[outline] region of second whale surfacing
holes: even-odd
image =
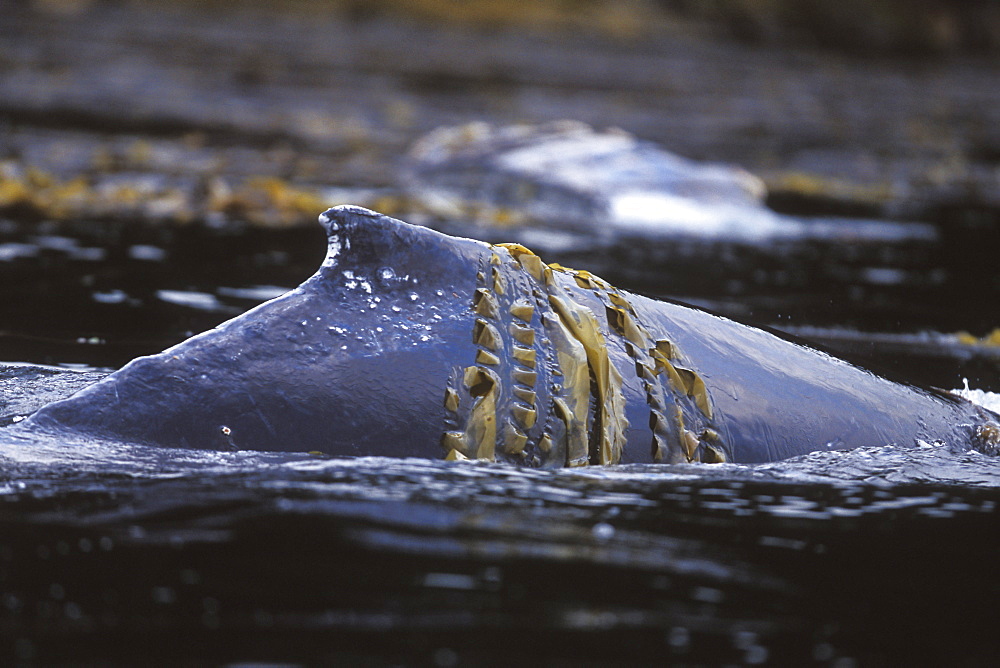
[[[1000,438],[999,416],[957,397],[892,382],[840,360],[765,332],[683,305],[661,302],[620,291],[590,273],[547,264],[524,247],[454,238],[357,207],[341,205],[319,216],[328,234],[328,255],[318,272],[294,290],[156,355],[140,358],[74,396],[43,407],[15,428],[47,434],[74,433],[122,442],[186,448],[318,451],[329,454],[467,458],[547,467],[646,462],[757,462],[778,460],[818,450],[941,442],[957,449],[995,450]]]

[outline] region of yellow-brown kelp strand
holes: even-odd
[[[635,371],[645,391],[650,412],[649,427],[653,433],[652,456],[654,460],[674,463],[688,461],[718,462],[726,460],[721,438],[711,422],[713,415],[711,400],[703,379],[695,372],[680,365],[681,356],[677,346],[665,339],[655,339],[640,321],[634,308],[627,298],[608,283],[588,272],[573,270],[554,264],[548,266],[559,273],[570,276],[578,287],[589,292],[603,306],[607,321],[607,333],[621,336],[621,345],[635,363]]]
[[[514,244],[503,244],[498,247],[503,248],[533,282],[531,293],[543,312],[541,322],[547,343],[546,359],[550,361],[553,378],[550,420],[544,432],[546,443],[564,446],[566,454],[565,465],[575,466],[591,463],[612,464],[620,461],[626,438],[625,402],[620,371],[611,362],[600,323],[591,310],[576,302],[571,292],[558,286],[552,272],[561,269],[556,265],[548,266],[528,249]],[[530,303],[527,298],[513,304],[515,311]],[[534,336],[524,332],[515,332],[526,340]]]
[[[494,460],[497,440],[497,404],[502,391],[502,384],[497,370],[504,354],[502,337],[498,328],[498,305],[493,285],[485,286],[487,274],[482,269],[476,274],[480,286],[474,290],[470,307],[477,314],[471,334],[471,341],[474,345],[474,364],[463,368],[460,378],[453,378],[445,393],[446,423],[453,428],[446,431],[442,440],[446,458],[451,460],[472,458]]]
[[[625,400],[622,391],[622,376],[610,361],[606,343],[596,318],[590,310],[574,302],[568,294],[561,296],[550,294],[549,301],[567,330],[582,344],[595,386],[596,409],[594,417],[597,422],[594,429],[597,435],[595,446],[591,455],[591,460],[601,464],[611,464],[619,462],[625,441],[625,431],[627,424],[624,419]]]
[[[622,371],[616,365],[609,344],[628,354],[648,405],[654,462],[725,461],[725,450],[713,423],[710,397],[701,376],[682,365],[678,348],[644,328],[628,298],[597,276],[544,262],[530,250],[515,244],[498,244],[482,255],[469,302],[473,322],[468,366],[455,369],[445,393],[446,427],[443,439],[444,456],[450,459],[476,458],[548,466],[573,466],[620,463],[627,438],[626,401]]]
[[[504,416],[505,430],[498,444],[501,459],[526,462],[541,466],[563,466],[567,463],[565,438],[552,439],[553,434],[561,429],[553,430],[554,408],[550,403],[539,403],[538,396],[550,397],[552,386],[560,383],[557,366],[546,337],[537,335],[544,330],[543,320],[546,315],[546,308],[536,280],[526,272],[516,258],[506,247],[496,246],[491,260],[493,285],[502,286],[503,293],[498,296],[500,316],[506,326],[502,331],[506,347],[505,369],[510,380],[509,393],[504,395],[505,401]]]
[[[636,373],[643,387],[650,412],[649,427],[653,434],[651,445],[653,461],[675,463],[687,461],[678,432],[672,429],[666,415],[673,410],[668,408],[668,404],[673,404],[671,395],[665,393],[656,375],[654,362],[648,351],[651,344],[651,338],[648,332],[636,319],[633,307],[625,298],[605,283],[588,276],[587,280],[596,296],[603,302],[610,332],[617,333],[624,341],[623,346],[634,363]]]
[[[500,253],[487,252],[482,259],[469,306],[475,317],[470,337],[470,365],[454,374],[445,393],[446,426],[443,442],[446,459],[474,458],[540,465],[548,463],[535,452],[542,431],[536,428],[539,416],[535,404],[535,388],[540,372],[534,334],[537,323],[535,304],[528,286],[518,285],[517,277],[503,263],[514,264],[508,253],[499,248]]]

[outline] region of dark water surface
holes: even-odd
[[[974,454],[959,462],[938,453],[871,450],[765,466],[646,466],[539,472],[489,464],[370,458],[352,460],[265,453],[212,453],[76,444],[69,458],[60,444],[24,445],[16,460],[5,458],[0,500],[0,625],[6,655],[39,662],[92,661],[175,663],[281,660],[446,665],[520,662],[597,665],[641,662],[829,664],[986,664],[999,648],[992,613],[1000,585],[996,572],[1000,467]]]

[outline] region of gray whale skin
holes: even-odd
[[[201,449],[246,449],[503,461],[535,466],[569,466],[642,462],[757,462],[778,460],[818,450],[942,441],[954,448],[995,450],[1000,433],[997,415],[957,397],[894,383],[837,359],[766,332],[679,304],[655,301],[618,290],[590,273],[547,264],[524,247],[451,237],[356,207],[341,205],[319,216],[328,234],[328,255],[318,272],[294,290],[156,355],[140,358],[68,399],[48,404],[15,427],[35,432],[72,433],[120,442]]]

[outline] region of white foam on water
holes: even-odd
[[[1000,394],[976,389],[971,389],[967,378],[963,378],[963,388],[951,390],[951,392],[985,408],[1000,413]]]

